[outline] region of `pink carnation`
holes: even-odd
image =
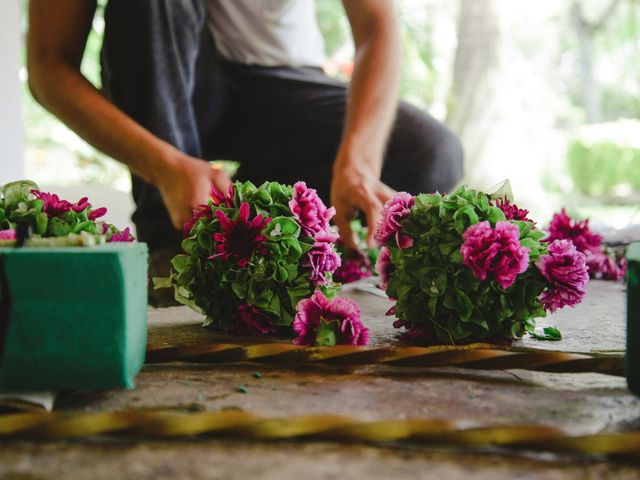
[[[208,258],[208,260],[220,259],[226,261],[233,259],[237,260],[238,266],[244,268],[248,265],[254,250],[263,255],[266,251],[264,243],[268,238],[261,232],[272,219],[257,215],[250,221],[250,205],[246,202],[241,202],[237,217],[233,222],[221,209],[215,212],[220,224],[221,232],[214,233],[212,237],[216,243],[215,248],[216,253]]]
[[[0,240],[15,240],[17,239],[16,230],[14,229],[9,229],[7,230],[0,230]]]
[[[192,218],[186,222],[183,226],[183,237],[187,237],[190,235],[191,231],[200,218],[206,217],[204,218],[212,219],[213,215],[211,206],[206,204],[201,204],[196,208],[192,210]]]
[[[337,235],[327,232],[321,232],[316,235],[314,244],[307,254],[308,260],[307,266],[311,268],[310,280],[316,285],[325,285],[328,281],[326,277],[326,273],[332,273],[341,266],[341,261],[340,257],[334,249],[333,244],[337,239]]]
[[[240,304],[237,314],[233,318],[234,322],[229,331],[232,333],[243,335],[264,335],[276,332],[276,328],[272,318],[257,307],[246,304]]]
[[[215,185],[211,184],[210,196],[212,204],[216,206],[223,206],[228,208],[232,208],[235,206],[234,201],[234,185],[230,183],[228,190],[226,194],[217,189]],[[204,205],[200,205],[201,208]]]
[[[620,281],[624,278],[627,266],[625,257],[618,261],[601,251],[596,253],[587,252],[585,256],[589,273],[592,278],[598,278],[606,280]]]
[[[589,220],[575,221],[568,216],[564,208],[560,212],[553,215],[549,228],[549,236],[545,241],[550,243],[556,240],[571,240],[579,252],[585,253],[590,252],[597,253],[601,251],[602,236],[592,233],[588,226]]]
[[[394,270],[394,266],[391,262],[390,253],[389,249],[385,247],[382,247],[379,253],[376,264],[376,270],[380,278],[380,287],[384,290],[386,290],[392,274]]]
[[[304,182],[297,182],[293,188],[293,195],[289,205],[290,210],[300,225],[304,235],[315,238],[319,232],[329,232],[329,222],[335,214],[335,208],[327,208],[317,194],[315,189],[308,188]]]
[[[321,291],[317,291],[308,299],[301,300],[296,307],[296,315],[291,328],[300,336],[294,340],[294,344],[312,346],[316,344],[317,333],[322,321],[335,326],[336,344],[359,345],[367,345],[369,338],[369,331],[362,323],[360,319],[360,310],[358,305],[354,300],[343,298],[336,298],[331,302]]]
[[[108,211],[106,207],[101,207],[99,208],[94,210],[90,212],[87,216],[88,220],[94,221],[101,217],[103,217],[107,212]]]
[[[401,248],[406,248],[412,245],[412,239],[406,235],[401,235],[402,223],[410,214],[415,202],[415,198],[411,195],[405,192],[400,192],[385,203],[380,219],[378,221],[376,230],[374,237],[376,241],[380,246],[384,246],[391,236],[396,235],[398,246]]]
[[[581,302],[586,292],[586,284],[589,278],[585,255],[577,250],[570,240],[555,240],[548,246],[548,254],[540,257],[536,263],[537,268],[549,284],[547,289],[541,294],[540,299],[543,306],[547,311],[552,312],[565,306],[574,306]]]
[[[372,276],[370,260],[360,252],[344,254],[341,260],[341,265],[334,273],[333,277],[335,281],[344,284],[350,283]]]
[[[525,209],[520,209],[517,205],[510,202],[508,198],[504,198],[495,200],[495,206],[501,209],[504,214],[507,220],[528,221],[526,222],[536,223],[528,218],[529,211]]]
[[[464,243],[461,247],[461,253],[463,257],[463,263],[469,267],[477,278],[484,281],[489,273],[493,274],[499,285],[504,289],[509,288],[514,282],[517,276],[527,270],[529,259],[529,250],[520,244],[518,227],[507,221],[498,221],[494,230],[487,220],[468,227],[463,236]]]
[[[72,210],[72,207],[76,206],[65,200],[60,199],[57,194],[53,194],[36,190],[32,190],[31,193],[38,199],[42,200],[44,203],[42,211],[51,216],[57,216]]]
[[[130,232],[130,228],[126,227],[123,231],[120,232],[116,230],[111,236],[108,241],[109,243],[124,242],[122,243],[129,242],[134,242],[135,238]]]
[[[87,208],[89,208],[92,206],[88,201],[88,197],[82,197],[79,201],[74,204],[71,205],[71,209],[75,212],[77,213],[81,212]],[[105,212],[106,214],[106,210],[105,208]]]

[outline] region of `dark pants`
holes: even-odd
[[[271,180],[292,184],[300,179],[317,189],[322,198],[328,203],[332,167],[342,136],[348,87],[327,77],[317,68],[277,68],[240,65],[218,59],[206,23],[206,9],[204,0],[110,0],[105,13],[106,26],[102,56],[103,81],[105,92],[115,104],[150,131],[188,154],[209,160],[226,159],[240,162],[239,179],[260,183]],[[463,155],[459,141],[447,128],[427,114],[405,103],[400,103],[384,162],[382,180],[392,188],[412,193],[450,190],[461,177]],[[133,217],[140,240],[148,243],[151,250],[178,245],[180,235],[172,227],[158,191],[151,185],[133,176],[133,194],[137,207]]]

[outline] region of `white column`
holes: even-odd
[[[13,180],[22,179],[24,175],[24,149],[23,142],[24,138],[21,111],[22,88],[19,78],[19,72],[21,65],[21,47],[20,16],[21,0],[0,0],[0,64],[0,185]]]

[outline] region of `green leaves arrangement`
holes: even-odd
[[[484,280],[477,278],[463,261],[461,250],[464,232],[472,225],[487,220],[493,228],[500,221],[506,221],[505,213],[493,203],[490,195],[463,187],[448,196],[437,193],[418,195],[409,215],[402,222],[402,233],[411,237],[413,244],[401,249],[393,237],[386,241],[392,267],[386,290],[389,297],[396,300],[395,315],[413,336],[422,336],[438,343],[457,343],[499,338],[519,338],[526,332],[535,332],[535,318],[547,316],[538,298],[546,285],[545,280],[533,265],[540,255],[546,253],[546,244],[540,242],[545,235],[531,221],[508,220],[519,228],[520,244],[529,250],[529,268],[518,276],[510,288],[502,288],[495,279],[488,277]]]
[[[182,243],[184,254],[177,255],[172,261],[172,271],[169,282],[156,282],[156,286],[172,286],[178,301],[207,316],[206,324],[225,331],[237,331],[242,319],[247,320],[242,333],[270,333],[277,327],[289,327],[294,319],[296,306],[301,299],[309,298],[318,287],[326,296],[333,296],[340,286],[331,282],[331,274],[325,271],[328,281],[323,286],[312,282],[308,256],[316,240],[305,234],[290,208],[293,192],[292,187],[274,182],[267,182],[258,187],[250,182],[235,182],[229,201],[213,198],[199,209],[191,223],[185,226],[185,238]],[[244,227],[238,227],[242,216],[242,205],[245,201],[249,210],[249,219]],[[248,223],[265,225],[260,231],[251,233]],[[234,225],[230,231],[225,229],[220,217],[225,217]],[[227,243],[221,243],[224,237]]]
[[[60,199],[57,195],[41,192],[37,184],[28,180],[21,180],[4,185],[0,189],[0,231],[6,231],[15,230],[20,222],[29,226],[35,238],[65,237],[80,234],[94,236],[96,241],[132,241],[133,237],[129,233],[129,228],[122,232],[113,226],[97,219],[106,213],[106,208],[94,209],[86,197],[75,203]]]

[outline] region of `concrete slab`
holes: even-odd
[[[97,411],[121,409],[242,410],[273,416],[328,413],[346,415],[365,420],[428,417],[490,423],[537,423],[562,427],[575,434],[640,428],[640,402],[627,391],[624,379],[596,374],[552,374],[518,370],[489,372],[454,369],[416,369],[371,366],[352,368],[324,366],[295,368],[255,365],[210,365],[182,363],[147,365],[139,376],[135,391],[111,391],[62,396],[56,408],[63,411]],[[0,478],[125,478],[146,479],[179,478],[373,478],[499,479],[504,478],[640,478],[640,466],[600,459],[509,452],[495,449],[480,452],[398,446],[335,445],[327,443],[251,443],[204,440],[162,442],[95,440],[83,442],[9,443],[0,447]],[[624,288],[618,284],[592,281],[585,303],[573,309],[560,312],[539,323],[558,325],[566,339],[560,342],[521,341],[526,346],[573,351],[623,350],[624,346]],[[184,344],[231,339],[201,326],[201,317],[183,307],[150,311],[150,341],[156,344]],[[361,303],[365,321],[370,326],[374,345],[398,344],[390,319],[383,315],[390,302],[370,294],[353,292],[348,295]],[[233,342],[252,341],[233,337]]]

